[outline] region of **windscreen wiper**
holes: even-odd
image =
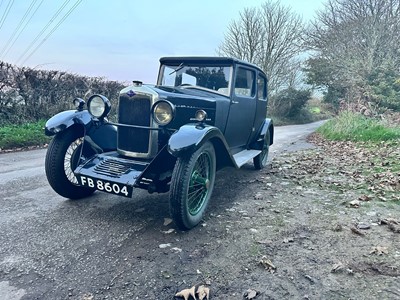
[[[177,72],[183,68],[184,66],[182,62],[177,68],[170,73],[168,74],[171,75]]]

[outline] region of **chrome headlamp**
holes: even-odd
[[[164,126],[170,123],[174,117],[175,112],[175,108],[174,105],[167,101],[163,100],[156,102],[152,108],[152,113],[153,117],[157,124]]]
[[[207,113],[203,110],[198,110],[197,112],[196,110],[195,119],[200,122],[204,122],[207,118]]]
[[[104,96],[102,95],[95,94],[88,99],[88,103],[87,104],[88,110],[91,115],[96,118],[103,118],[107,116],[110,111],[111,107],[110,101]]]

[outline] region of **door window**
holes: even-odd
[[[249,70],[242,68],[239,67],[236,73],[235,88],[234,87],[235,95],[239,96],[252,97],[256,96],[255,95],[255,86],[254,82],[255,80],[255,76],[254,71]]]
[[[267,81],[265,77],[261,75],[259,75],[258,78],[258,99],[266,99],[267,97]]]

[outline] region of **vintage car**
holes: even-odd
[[[74,99],[75,110],[61,112],[48,120],[45,127],[45,135],[54,136],[49,145],[45,161],[46,175],[51,186],[59,195],[72,199],[87,197],[97,190],[131,198],[134,188],[145,189],[149,192],[169,192],[170,212],[177,227],[182,230],[187,230],[195,226],[201,221],[213,190],[217,170],[227,166],[239,168],[252,159],[256,170],[266,166],[269,148],[273,142],[274,128],[271,119],[266,118],[267,106],[267,78],[263,71],[256,66],[233,58],[219,57],[165,57],[161,58],[157,85],[145,85],[138,81],[123,89],[119,95],[117,122],[112,122],[107,118],[112,104],[105,96],[96,94],[87,99],[87,104],[80,98]]]

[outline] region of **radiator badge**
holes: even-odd
[[[128,96],[131,97],[135,96],[136,94],[133,90],[129,90],[127,93]]]

